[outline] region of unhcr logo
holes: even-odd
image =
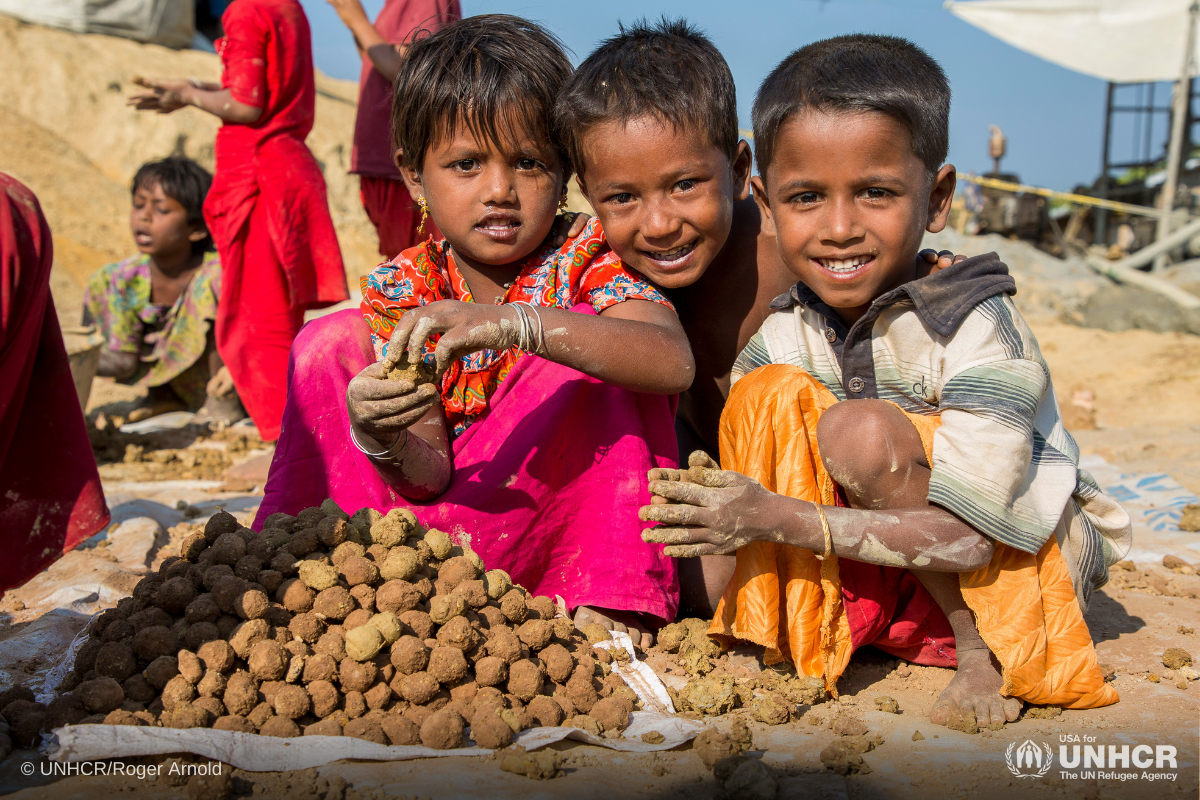
[[[1006,762],[1011,773],[1017,777],[1042,777],[1051,769],[1053,762],[1053,755],[1050,746],[1046,743],[1039,745],[1031,740],[1027,740],[1019,744],[1015,742],[1011,743],[1007,749],[1005,755]]]

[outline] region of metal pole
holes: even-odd
[[[1107,199],[1108,191],[1110,148],[1110,141],[1112,122],[1112,108],[1115,86],[1114,82],[1108,82],[1107,87],[1104,130],[1102,150],[1102,169],[1098,189],[1098,194],[1101,199]],[[1094,243],[1103,246],[1107,246],[1107,209],[1101,208],[1096,211],[1094,219]]]
[[[1191,80],[1195,33],[1195,24],[1200,11],[1200,3],[1194,1],[1190,6],[1182,74],[1174,88],[1171,119],[1172,123],[1166,168],[1166,177],[1160,197],[1160,208],[1166,211],[1173,209],[1181,162],[1186,123],[1191,97]],[[1172,220],[1167,215],[1160,219],[1156,238],[1160,240],[1170,233]],[[1164,254],[1154,261],[1153,269],[1157,271],[1165,268],[1168,263],[1168,254]]]

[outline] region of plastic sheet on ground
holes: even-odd
[[[189,753],[216,760],[250,772],[302,770],[345,759],[395,761],[434,757],[488,755],[494,751],[477,747],[442,750],[410,746],[387,746],[351,737],[304,736],[288,739],[209,729],[184,729],[99,725],[74,725],[55,729],[40,749],[53,761],[88,761],[113,758]],[[644,707],[658,710],[634,712],[621,738],[598,737],[576,727],[543,727],[522,731],[513,742],[530,750],[568,739],[624,752],[649,752],[671,749],[689,741],[703,730],[704,724],[674,716],[666,689],[649,667],[637,660],[628,634],[614,633],[614,640],[602,646],[624,648],[632,656],[627,664],[612,663],[639,697]],[[50,674],[38,699],[47,702],[61,681],[62,675]],[[61,663],[65,671],[74,663],[74,654],[84,639],[82,632],[68,649]],[[653,744],[641,740],[642,735],[657,732],[663,740]]]
[[[1173,554],[1192,562],[1200,560],[1200,534],[1178,528],[1184,506],[1200,503],[1200,498],[1165,473],[1127,473],[1097,455],[1086,455],[1080,458],[1080,467],[1092,474],[1101,489],[1122,505],[1129,514],[1133,527],[1133,546],[1126,558],[1138,563],[1161,561],[1164,555]]]

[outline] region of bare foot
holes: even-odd
[[[145,402],[133,409],[127,417],[127,422],[131,423],[138,422],[157,416],[177,411],[187,411],[187,405],[177,398],[173,398],[152,400],[148,397]]]
[[[1003,685],[1001,671],[990,650],[984,648],[957,651],[958,667],[955,676],[936,702],[930,715],[930,720],[935,724],[946,725],[956,710],[964,715],[968,712],[973,713],[980,729],[992,725],[999,726],[1016,720],[1022,707],[1021,700],[1001,696],[999,692]]]
[[[606,630],[625,632],[629,634],[635,646],[645,650],[653,646],[654,637],[636,612],[581,606],[576,609],[574,617],[575,626],[581,629],[586,625],[594,623],[601,624]]]

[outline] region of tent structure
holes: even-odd
[[[1180,80],[1188,39],[1197,35],[1187,25],[1191,0],[973,0],[965,2],[951,0],[944,5],[953,14],[1015,47],[1066,68],[1116,83],[1132,83]],[[1190,77],[1199,74],[1193,64]]]
[[[98,33],[118,36],[180,49],[192,46],[195,29],[195,8],[193,0],[0,0],[0,13],[28,22],[64,29],[79,33]]]

